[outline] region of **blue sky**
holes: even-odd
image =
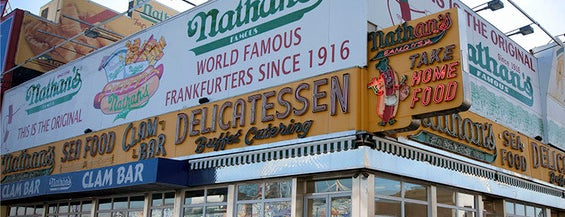
[[[563,13],[565,13],[565,0],[510,0],[527,13],[532,19],[538,23],[553,36],[561,35],[559,38],[564,42],[565,26]],[[508,2],[509,0],[502,0],[506,7],[494,12],[487,9],[478,13],[503,32],[509,32],[518,28],[532,23],[530,20]],[[518,35],[512,36],[512,39],[526,49],[531,49],[535,47],[544,45],[550,42],[551,38],[544,31],[534,24],[534,33],[526,36]],[[9,0],[10,7],[13,9],[18,8],[29,11],[35,14],[39,14],[39,8],[51,0]],[[119,12],[127,11],[128,0],[91,0],[102,5],[113,9]],[[156,0],[179,11],[184,11],[193,7],[182,0]],[[472,8],[489,0],[461,0]],[[207,0],[191,0],[192,3],[201,4]],[[449,0],[440,0],[444,2]]]

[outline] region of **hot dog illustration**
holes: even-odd
[[[136,109],[140,109],[147,105],[152,96],[156,93],[164,70],[164,64],[157,65],[157,62],[164,57],[166,42],[163,36],[158,39],[152,35],[146,40],[139,38],[125,42],[125,47],[119,48],[109,55],[102,58],[98,71],[104,70],[108,82],[101,91],[94,98],[93,106],[108,115],[117,114],[114,120],[121,119],[126,119],[128,113]]]
[[[163,65],[161,64],[156,67],[150,65],[142,72],[130,77],[112,81],[106,84],[102,91],[95,96],[94,101],[94,107],[101,110],[104,114],[113,114],[139,107],[145,105],[151,96],[155,93],[158,88],[160,79],[163,73]]]
[[[409,90],[405,83],[406,78],[404,75],[401,81],[399,81],[398,73],[391,68],[388,64],[388,59],[386,58],[380,60],[376,67],[379,71],[378,77],[373,78],[371,82],[368,84],[368,88],[372,88],[377,96],[376,114],[383,120],[378,125],[385,126],[386,124],[393,125],[396,121],[395,117],[398,111],[399,100],[405,99],[409,95]]]

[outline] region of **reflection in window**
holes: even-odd
[[[88,201],[71,201],[59,202],[48,204],[47,216],[67,216],[86,217],[90,216],[92,207],[92,203],[89,199]]]
[[[375,201],[375,205],[376,215],[379,216],[401,216],[401,201],[385,199],[380,198],[376,198]]]
[[[186,191],[184,195],[183,214],[184,217],[200,217],[204,216],[209,217],[222,217],[226,216],[227,206],[227,197],[228,191],[225,187],[223,188],[214,188],[194,190]]]
[[[319,216],[346,217],[351,216],[352,198],[351,200],[352,188],[352,177],[347,178],[311,181],[307,182],[307,192],[311,194],[307,198],[305,202],[305,214],[308,216]]]
[[[271,181],[256,183],[248,183],[237,185],[236,201],[237,217],[252,216],[273,216],[282,217],[291,215],[291,201],[292,185],[290,180],[284,180],[282,181]]]
[[[352,179],[350,178],[346,178],[342,179],[336,179],[326,180],[316,181],[313,183],[315,187],[314,188],[314,192],[309,192],[312,193],[325,193],[334,192],[351,191],[352,189]]]
[[[438,210],[438,216],[447,216],[445,217],[454,216],[465,216],[472,217],[477,215],[476,196],[471,194],[459,192],[455,189],[446,187],[438,186],[436,190],[436,194]]]
[[[401,193],[400,186],[400,181],[382,178],[376,177],[375,179],[375,183],[380,183],[377,185],[375,185],[375,194],[389,196],[400,197],[400,191]]]
[[[404,196],[405,198],[423,201],[427,201],[428,196],[427,193],[427,187],[423,185],[405,182],[404,181],[402,187],[403,185]]]
[[[99,207],[96,212],[99,217],[104,217],[108,216],[117,217],[135,217],[143,215],[144,203],[144,195],[139,195],[137,196],[128,196],[108,198],[104,198],[99,200]]]
[[[542,208],[543,207],[539,207],[521,203],[508,201],[505,201],[506,215],[506,216],[519,217],[544,217],[546,216]]]
[[[170,217],[174,214],[172,213],[174,206],[174,201],[175,193],[173,192],[168,192],[164,193],[156,193],[152,194],[151,201],[150,211],[151,213],[151,217]]]
[[[428,210],[428,186],[416,183],[413,183],[400,180],[391,179],[384,177],[375,176],[375,183],[374,187],[375,195],[375,216],[427,216]]]
[[[9,206],[9,217],[21,217],[25,216],[30,217],[38,217],[42,216],[43,212],[43,205],[39,204],[33,204],[29,205]]]

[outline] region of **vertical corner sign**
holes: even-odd
[[[367,93],[369,94],[366,106],[370,106],[369,112],[370,130],[374,132],[392,133],[411,130],[415,130],[419,125],[418,119],[431,116],[467,110],[470,105],[466,100],[463,87],[465,75],[463,71],[464,64],[461,54],[461,35],[466,35],[459,24],[459,11],[455,8],[395,26],[368,33],[368,67],[369,79],[367,83]]]

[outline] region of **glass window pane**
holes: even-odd
[[[475,196],[470,194],[460,193],[461,192],[457,193],[457,206],[462,207],[471,208],[475,208]]]
[[[505,202],[505,209],[507,214],[515,214],[514,203],[509,202]]]
[[[524,216],[525,214],[525,205],[516,203],[515,206],[515,213],[516,215],[520,215]]]
[[[168,207],[170,208],[164,208],[163,211],[163,217],[171,217],[173,216],[173,212],[172,208]]]
[[[101,199],[99,202],[99,210],[109,210],[113,207],[111,207],[111,202],[112,202],[110,198],[106,198],[108,199]]]
[[[318,216],[322,217],[327,216],[326,213],[326,200],[322,198],[318,198],[314,199],[308,199],[308,205],[307,210],[308,208],[308,216]]]
[[[162,206],[163,204],[163,198],[162,200],[163,194],[159,193],[155,193],[157,194],[152,194],[152,206]]]
[[[101,213],[98,213],[97,217],[111,217],[111,213],[109,212],[105,212]]]
[[[142,210],[140,211],[131,211],[128,213],[128,217],[143,217],[143,212]]]
[[[290,202],[272,202],[270,203],[265,203],[265,205],[264,216],[269,217],[290,217],[291,215],[291,206]]]
[[[34,211],[35,213],[35,209],[32,205],[32,207],[26,207],[26,212],[25,210],[26,214],[27,215],[31,215],[35,214]]]
[[[188,208],[184,208],[184,217],[202,217],[203,213],[203,208],[201,207],[186,207]]]
[[[17,210],[17,215],[25,215],[25,208],[23,207],[18,207]]]
[[[112,217],[127,217],[127,212],[125,211],[116,211],[112,213]]]
[[[82,211],[80,209],[80,202],[71,202],[70,204],[69,211],[72,212],[78,212]]]
[[[265,183],[265,198],[289,198],[291,195],[291,182],[289,181],[285,181],[281,182],[269,182]]]
[[[135,196],[130,198],[130,203],[129,207],[132,208],[143,208],[144,206],[144,196]]]
[[[186,191],[185,194],[185,200],[184,204],[186,205],[195,204],[200,204],[204,203],[204,190],[198,190],[194,191]]]
[[[400,190],[400,181],[383,178],[377,177],[375,179],[375,194],[378,195],[384,195],[388,196],[401,197]]]
[[[41,206],[37,206],[35,212],[36,214],[41,215],[43,214],[43,207]]]
[[[455,191],[449,188],[439,187],[438,186],[436,191],[437,197],[437,203],[456,206],[455,199]]]
[[[352,179],[350,178],[346,178],[342,179],[338,179],[336,182],[336,191],[351,191],[352,189]]]
[[[223,205],[224,206],[210,206],[206,207],[206,217],[225,217],[226,215],[227,210],[227,206]]]
[[[315,187],[314,192],[317,193],[335,192],[346,191],[351,191],[352,187],[352,179],[350,178],[346,178],[344,179],[340,179],[316,181],[315,183]]]
[[[403,185],[405,193],[404,192],[405,198],[419,200],[423,201],[427,201],[427,190],[426,186],[412,183],[404,182]]]
[[[91,211],[92,207],[91,201],[83,201],[82,204],[82,212],[87,212]]]
[[[392,200],[376,198],[375,203],[375,215],[380,216],[391,216],[400,217],[401,215],[401,202]]]
[[[17,215],[17,211],[18,207],[10,207],[10,215],[13,216]]]
[[[113,209],[127,209],[128,207],[128,198],[126,197],[123,197],[119,198],[114,198],[113,205]]]
[[[157,209],[152,209],[151,212],[151,217],[162,217],[162,209],[156,208]]]
[[[260,216],[261,208],[261,204],[259,203],[255,203],[253,204],[238,204],[237,207],[237,216],[246,216],[244,217],[251,216]]]
[[[68,207],[67,203],[62,203],[60,204],[59,205],[58,212],[61,213],[68,213],[69,211],[69,205]]]
[[[220,188],[216,189],[209,189],[208,192],[206,200],[210,203],[214,203],[227,202],[227,188]]]
[[[238,185],[238,189],[237,200],[252,200],[261,199],[262,189],[261,191],[260,185],[255,183],[256,184],[244,184]]]
[[[456,210],[454,209],[442,207],[437,207],[437,216],[440,217],[456,217]]]
[[[164,204],[167,205],[174,205],[174,203],[175,193],[173,192],[169,192],[164,194]]]
[[[427,216],[427,205],[421,204],[409,203],[405,203],[405,209],[404,207],[405,216]]]
[[[535,210],[535,216],[538,217],[543,217],[545,216],[542,208],[540,208],[536,207]]]
[[[476,217],[476,212],[472,211],[459,210],[458,213],[458,217]]]
[[[531,217],[538,217],[535,214],[535,210],[533,206],[526,206],[526,216]]]
[[[351,216],[351,199],[348,195],[347,197],[336,197],[332,198],[331,203],[331,208],[332,216]]]

